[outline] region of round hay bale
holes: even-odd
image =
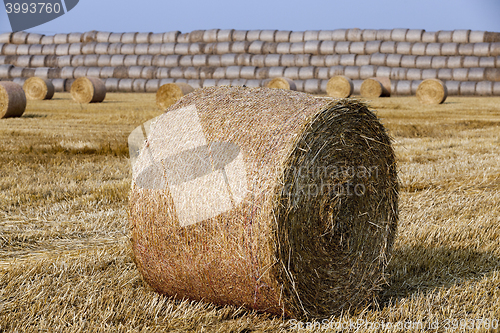
[[[252,66],[261,67],[265,67],[265,59],[266,55],[253,55],[251,59],[251,64]]]
[[[0,43],[10,43],[11,41],[11,37],[13,33],[11,32],[8,32],[4,33],[0,33]]]
[[[169,83],[167,84],[161,85],[157,92],[156,97],[156,104],[159,108],[163,110],[167,110],[170,106],[176,103],[179,99],[188,94],[194,91],[193,87],[185,83]]]
[[[221,56],[220,57],[220,66],[228,67],[231,66],[235,66],[237,63],[237,55],[235,54],[225,54]],[[209,65],[211,66],[215,66],[216,62],[212,62],[210,58],[209,59]],[[265,57],[261,55],[258,56],[253,56],[252,59],[255,57]]]
[[[447,67],[452,68],[460,68],[464,67],[463,65],[465,58],[464,56],[450,56],[452,57],[448,57],[447,66]]]
[[[0,119],[14,117],[21,117],[25,111],[27,103],[25,93],[20,85],[16,83],[7,81],[0,81]]]
[[[262,30],[259,36],[259,39],[266,42],[275,42],[275,37],[277,30]]]
[[[121,41],[123,33],[111,33],[108,38],[108,43],[121,43]]]
[[[403,56],[400,54],[388,54],[386,60],[386,66],[391,67],[400,67],[401,65],[401,61]]]
[[[155,75],[158,79],[166,79],[170,78],[170,68],[158,68]]]
[[[315,55],[320,54],[320,47],[322,42],[321,41],[313,40],[315,41],[309,40],[304,43],[304,53]]]
[[[337,29],[332,31],[332,40],[335,41],[347,41],[347,34],[348,30],[346,29]]]
[[[65,91],[65,87],[67,79],[55,79],[51,80],[51,82],[54,87],[54,91],[57,92],[63,92]]]
[[[410,55],[413,45],[413,43],[407,42],[399,42],[398,44],[397,42],[396,51],[397,53],[403,55]]]
[[[320,40],[319,37],[319,30],[308,30],[304,32],[304,41],[315,41]]]
[[[133,85],[134,79],[130,79],[126,78],[128,79],[120,79],[120,81],[118,83],[118,91],[120,92],[124,92],[128,93],[133,91]]]
[[[144,43],[140,44],[137,44],[135,47],[134,54],[139,55],[147,55],[150,44]]]
[[[264,55],[264,66],[267,67],[271,67],[280,66],[281,60],[281,54],[266,54],[268,55]]]
[[[189,51],[188,49],[189,54],[193,55],[202,54],[204,53],[205,44],[203,43],[193,43],[189,44]],[[151,45],[149,49],[149,54],[156,54],[153,52],[151,52]]]
[[[232,37],[233,41],[238,41],[238,42],[242,41],[246,41],[247,39],[247,31],[245,30],[234,30],[233,33]]]
[[[347,41],[358,42],[362,41],[362,30],[358,28],[354,28],[352,29],[348,29],[347,34]]]
[[[422,81],[423,80],[414,80],[409,82],[411,82],[411,95],[415,95],[418,88],[418,87]]]
[[[1,50],[3,55],[17,55],[17,49],[18,45],[14,44],[5,44],[3,48],[3,50]]]
[[[93,77],[98,78],[100,77],[101,69],[100,67],[89,67],[86,76],[89,77]]]
[[[246,41],[237,41],[239,42],[234,42],[232,43],[230,52],[233,53],[242,54],[247,53],[250,45],[250,43]]]
[[[380,48],[380,53],[390,54],[394,54],[396,53],[397,43],[393,41],[385,41],[381,43]]]
[[[426,43],[414,43],[411,50],[411,54],[414,55],[426,55],[426,49],[428,44]]]
[[[268,76],[269,74],[269,78],[276,78],[283,77],[284,75],[284,73],[285,67],[279,66],[275,66],[277,67],[271,67],[270,66]],[[254,75],[255,77],[255,73],[254,71]]]
[[[168,55],[165,60],[165,67],[175,67],[179,66],[179,63],[180,55]]]
[[[492,68],[496,67],[495,61],[495,57],[480,57],[479,60],[479,67],[488,68]]]
[[[473,96],[475,95],[477,82],[460,82],[459,95],[462,96]]]
[[[208,79],[203,81],[202,86],[203,88],[208,87],[214,87],[218,85],[218,80],[214,79]]]
[[[292,31],[289,39],[290,43],[293,43],[304,42],[304,32],[302,31]]]
[[[174,54],[181,55],[189,55],[189,44],[185,43],[177,43],[179,44],[175,44],[174,53]]]
[[[416,43],[422,41],[422,37],[425,30],[421,29],[411,29],[407,31],[405,39],[406,42]]]
[[[284,76],[293,80],[298,80],[299,78],[299,68],[297,67],[286,67],[284,71]]]
[[[493,95],[496,96],[500,96],[500,82],[494,82],[493,85]]]
[[[138,56],[137,64],[140,66],[152,66],[153,58],[153,56],[151,55],[142,55]]]
[[[217,42],[217,34],[219,30],[220,29],[208,29],[210,30],[205,30],[203,34],[203,39],[202,41],[206,43],[213,43]]]
[[[368,65],[364,65],[366,66],[361,66],[360,69],[359,73],[360,79],[364,80],[365,79],[376,76],[376,72],[377,68],[376,66]]]
[[[147,41],[151,44],[162,44],[163,42],[163,33],[152,33],[149,37],[149,41]]]
[[[137,66],[138,60],[138,55],[125,55],[124,60],[123,59],[124,66]]]
[[[27,78],[34,77],[35,73],[35,68],[23,68],[21,74],[22,78]],[[24,85],[24,82],[23,83]]]
[[[104,79],[106,90],[106,91],[113,92],[117,92],[120,79],[114,78],[109,78],[105,80]]]
[[[329,69],[329,76],[330,78],[335,76],[344,75],[345,67],[343,66],[331,66]]]
[[[55,90],[54,86],[50,80],[45,80],[41,78],[36,77],[32,77],[27,79],[23,85],[23,89],[28,100],[49,100],[53,97]]]
[[[44,35],[39,43],[43,45],[54,44],[54,36],[48,36]]]
[[[382,43],[382,41],[369,41],[365,43],[365,54],[372,55],[370,54],[374,54],[380,52],[380,48]]]
[[[252,42],[254,41],[258,41],[260,36],[261,30],[251,30],[247,32],[246,37],[246,41]]]
[[[77,55],[82,54],[83,43],[71,43],[73,44],[69,44],[69,47],[68,54],[73,55]]]
[[[230,42],[233,40],[232,37],[234,30],[235,29],[220,29],[217,33],[217,41],[218,43],[223,42]]]
[[[178,36],[182,33],[179,31],[172,31],[164,33],[163,38],[163,43],[173,43],[177,42],[177,40]]]
[[[360,78],[360,67],[354,66],[345,66],[344,73],[344,75],[354,80],[356,80]]]
[[[441,49],[441,55],[446,56],[454,56],[459,54],[458,51],[458,44],[456,43],[443,43]]]
[[[319,54],[326,55],[330,55],[334,53],[335,51],[336,42],[334,41],[322,41],[320,45]],[[286,53],[288,53],[287,51]]]
[[[443,44],[439,43],[429,43],[426,48],[425,50],[425,54],[428,56],[441,56],[442,54],[442,48]]]
[[[397,95],[404,96],[412,95],[412,92],[411,87],[412,81],[400,80],[402,81],[397,81],[396,84],[395,90],[393,93],[393,95]]]
[[[390,139],[375,115],[359,102],[316,97],[278,89],[252,89],[240,87],[215,87],[193,92],[157,119],[148,136],[148,142],[139,154],[133,168],[133,180],[129,203],[132,245],[137,266],[145,281],[156,291],[180,299],[187,298],[220,304],[230,304],[294,318],[326,318],[350,309],[362,309],[372,302],[385,278],[385,269],[390,258],[397,222],[398,189],[395,159]],[[349,175],[350,169],[366,171]],[[359,184],[356,195],[352,183]]]
[[[377,39],[377,30],[373,29],[364,29],[362,33],[362,40],[365,41],[376,41]]]
[[[500,42],[495,42],[490,45],[490,56],[493,57],[500,56]]]
[[[22,86],[26,80],[26,78],[25,78],[17,77],[19,78],[15,78],[11,81],[14,83],[20,85],[18,86]]]
[[[362,97],[369,98],[390,97],[391,93],[391,79],[384,77],[373,77],[375,78],[370,78],[363,81],[360,88],[360,93]]]
[[[184,55],[179,58],[179,66],[186,67],[192,66],[193,65],[192,61],[193,57],[192,55]]]
[[[110,59],[110,66],[115,67],[124,66],[125,55],[112,55]]]
[[[120,42],[126,44],[135,44],[136,42],[136,36],[139,34],[136,32],[132,32],[128,33],[123,33],[121,38]]]
[[[183,79],[184,77],[184,72],[185,68],[181,67],[174,67],[176,68],[171,68],[169,72],[169,76],[172,78],[179,79]]]
[[[493,82],[487,81],[480,81],[482,82],[477,82],[476,89],[476,95],[483,96],[492,96],[493,94]]]
[[[370,57],[370,64],[378,66],[386,66],[386,64],[387,54],[379,53],[375,53],[377,54],[372,54]]]
[[[68,35],[68,42],[71,43],[78,43],[82,42],[82,33],[71,33],[69,34]],[[39,43],[38,41],[37,43]],[[28,38],[29,40],[29,37]]]
[[[447,88],[444,83],[440,80],[436,79],[426,79],[420,83],[416,92],[416,96],[421,103],[426,104],[442,104],[446,100],[447,96]]]
[[[349,50],[352,42],[348,41],[344,42],[337,42],[335,46],[335,53],[339,54],[343,54],[347,55],[351,52]]]
[[[151,80],[147,80],[145,87],[145,92],[152,92],[156,93],[159,87],[160,80],[156,79],[149,79]]]
[[[454,30],[452,34],[452,42],[459,43],[469,43],[469,37],[471,30]]]
[[[82,47],[82,52],[80,52],[84,55],[88,55],[97,53],[98,54],[108,54],[108,49],[110,45],[109,43],[97,43],[94,42],[90,43],[84,43]]]
[[[274,37],[275,38],[275,42],[280,43],[288,43],[290,40],[290,35],[292,31],[276,31],[276,33]]]
[[[280,54],[286,55],[290,53],[290,49],[292,44],[288,42],[282,42],[277,44],[277,50],[276,52]]]
[[[434,69],[445,68],[447,67],[448,57],[442,56],[433,56],[431,62],[431,67]]]
[[[296,80],[293,82],[295,82],[297,89],[297,91],[302,92],[304,91],[304,80]]]
[[[215,72],[216,68],[214,67],[204,67],[200,68],[200,79],[213,79],[213,73]]]
[[[79,103],[98,103],[104,101],[106,94],[106,87],[102,80],[95,78],[90,78],[82,77],[75,80],[71,86],[71,93],[73,100]]]
[[[406,68],[416,68],[416,62],[417,56],[413,55],[403,55],[401,59],[401,67]]]
[[[295,66],[295,56],[290,54],[284,54],[281,56],[280,65],[286,67],[290,67]],[[252,59],[253,61],[253,58]]]
[[[198,80],[200,77],[200,68],[194,67],[186,67],[183,74],[183,78],[187,79],[188,80],[194,80],[192,79]]]
[[[21,67],[30,67],[30,63],[31,63],[32,56],[26,55],[22,56],[17,56],[15,63],[16,66]]]
[[[88,68],[89,67],[85,67],[81,66],[80,67],[76,67],[74,71],[74,78],[82,78],[87,76]]]
[[[64,80],[64,90],[62,91],[69,92],[71,91],[71,87],[75,79],[62,79],[60,80]],[[51,81],[55,81],[60,79],[55,79]]]
[[[255,76],[255,79],[259,79],[263,80],[264,79],[268,79],[269,77],[269,68],[257,68]]]
[[[437,78],[438,69],[425,69],[423,70],[422,71],[422,78],[423,80],[428,79],[433,79]]]
[[[111,32],[106,32],[99,31],[96,35],[96,42],[100,43],[103,42],[108,42],[111,34]],[[69,36],[68,39],[69,41]]]
[[[75,67],[72,67],[66,66],[61,68],[61,78],[66,79],[73,79],[74,77],[74,75]]]
[[[486,68],[485,70],[485,74],[486,80],[496,82],[500,81],[500,68]]]
[[[279,77],[271,80],[266,83],[266,87],[268,88],[272,88],[290,90],[296,90],[296,86],[293,80],[290,79],[285,77]]]
[[[264,42],[260,41],[256,40],[258,41],[253,41],[249,46],[248,52],[251,54],[262,54],[263,52]]]
[[[406,40],[406,36],[409,29],[408,29],[396,28],[398,29],[393,29],[391,35],[391,40],[397,42],[405,42]]]
[[[255,78],[257,67],[253,66],[243,66],[245,67],[240,67],[241,69],[239,74],[242,79],[255,79]],[[275,68],[277,67],[273,67],[271,68]]]
[[[448,81],[453,79],[453,70],[449,68],[439,68],[438,71],[437,78],[443,81]]]
[[[187,81],[188,86],[189,85],[195,89],[201,89],[202,87],[202,80],[196,79],[191,79]],[[246,81],[247,80],[233,80],[233,85],[239,85],[243,86]]]
[[[339,62],[341,66],[355,66],[356,62],[356,55],[354,54],[343,54],[341,55],[340,56],[340,62]]]
[[[42,55],[42,45],[38,44],[34,44],[30,46],[28,53],[31,55]]]
[[[425,69],[432,68],[432,56],[417,56],[416,61],[416,67],[421,69]]]
[[[28,36],[28,33],[27,33],[23,31],[18,31],[13,33],[12,32],[10,43],[17,44],[25,44]]]
[[[22,45],[18,45],[16,49],[16,55],[21,56],[30,54],[29,53],[29,49],[31,45],[27,44],[20,44]],[[0,44],[0,53],[1,51],[2,47]]]
[[[152,58],[151,66],[161,67],[165,66],[166,56],[157,54],[159,55],[154,55]],[[202,66],[201,64],[200,66]]]
[[[145,79],[134,79],[132,85],[132,92],[137,92],[141,93],[146,91],[146,86],[147,80]]]
[[[453,31],[438,31],[437,34],[437,42],[440,43],[451,43],[452,41],[452,39]]]
[[[277,53],[277,47],[278,43],[264,42],[263,48],[262,49],[262,53],[265,54],[272,54]]]
[[[68,43],[68,34],[59,33],[54,35],[54,43],[57,44],[63,44]],[[97,39],[97,32],[96,34],[96,41]]]
[[[120,43],[112,43],[108,45],[107,54],[112,55],[121,55],[121,50],[124,44]]]
[[[474,54],[474,45],[476,44],[467,43],[469,44],[459,44],[458,51],[458,55],[467,56],[473,56]]]
[[[306,79],[308,80],[304,80],[304,92],[312,94],[319,94],[321,91],[320,85],[321,81],[322,80],[314,79]]]
[[[44,78],[48,78],[49,67],[37,67],[35,71],[35,76],[37,77]]]
[[[490,49],[491,43],[476,43],[474,44],[473,45],[473,54],[476,56],[481,56],[485,57],[490,56]]]
[[[94,67],[98,66],[98,61],[99,55],[93,54],[95,55],[85,55],[84,58],[84,66],[89,67]]]
[[[345,76],[339,75],[333,77],[329,79],[326,87],[326,91],[327,95],[332,97],[339,98],[347,98],[351,96],[354,92],[354,88],[352,80]]]
[[[99,74],[99,77],[103,79],[112,78],[113,78],[115,68],[113,67],[101,67],[101,70]]]
[[[315,55],[310,57],[310,62],[312,66],[321,67],[325,67],[326,65],[325,63],[326,57],[322,55]],[[267,62],[266,63],[267,65]]]
[[[380,29],[378,30],[377,31],[377,35],[376,39],[378,40],[385,41],[391,41],[392,30],[388,29]]]
[[[500,42],[500,33],[498,32],[485,32],[484,37],[484,38],[483,42],[492,43]]]
[[[484,68],[470,68],[467,76],[468,81],[481,81],[486,80],[486,69]]]
[[[152,34],[152,32],[146,32],[144,33],[138,33],[136,36],[136,41],[134,41],[138,44],[142,44],[144,43],[149,44],[150,42],[150,37]]]
[[[10,70],[9,74],[12,79],[19,78],[22,76],[22,72],[24,68],[18,67],[14,67]]]
[[[214,53],[215,54],[222,55],[230,53],[232,43],[228,42],[222,42],[215,44]]]
[[[138,45],[136,44],[122,44],[120,51],[121,54],[130,55],[135,55],[136,53],[135,51]]]
[[[350,53],[361,55],[367,54],[366,51],[366,43],[364,42],[352,42],[349,49]]]
[[[467,68],[454,68],[453,71],[453,80],[458,81],[467,81],[468,79],[468,75],[469,69]]]

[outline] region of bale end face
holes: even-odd
[[[293,80],[287,78],[281,77],[277,78],[275,78],[269,81],[266,85],[269,88],[273,88],[289,90],[297,90],[296,86]]]
[[[347,98],[352,95],[354,91],[354,87],[353,83],[351,79],[345,76],[336,76],[328,80],[326,88],[327,95],[331,97],[340,98]]]
[[[390,97],[391,93],[391,83],[390,79],[386,78],[370,78],[363,81],[360,88],[360,92],[361,96],[367,98]]]
[[[23,89],[25,92],[27,100],[49,100],[53,97],[55,92],[55,88],[51,81],[36,77],[31,77],[24,82]]]
[[[189,85],[185,83],[168,83],[161,86],[158,90],[156,96],[156,103],[158,107],[163,110],[167,110],[170,106],[174,104],[181,98],[185,95],[190,93],[195,90]]]
[[[445,85],[441,80],[437,79],[426,79],[420,83],[416,91],[416,95],[419,101],[424,104],[442,104],[446,99],[448,94],[447,89]]]
[[[72,83],[71,88],[71,93],[73,100],[79,103],[99,103],[104,101],[106,94],[106,87],[102,80],[96,78],[92,78],[82,77],[77,79]]]
[[[213,87],[197,90],[181,99],[147,129],[135,133],[148,133],[147,140],[133,167],[133,180],[129,203],[129,217],[136,264],[147,283],[160,293],[221,304],[229,304],[296,318],[323,318],[361,307],[372,301],[385,278],[385,270],[396,231],[398,187],[394,154],[389,137],[375,115],[358,101],[316,97],[301,93],[279,89],[227,87]]]
[[[25,94],[21,86],[13,82],[5,81],[0,83],[0,119],[14,117],[21,117],[25,111],[27,102]]]

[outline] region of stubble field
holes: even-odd
[[[500,98],[450,98],[441,106],[422,106],[413,96],[368,101],[394,138],[401,187],[400,198],[400,221],[389,271],[391,275],[388,285],[381,291],[379,303],[358,312],[348,313],[324,323],[300,323],[232,307],[219,307],[199,302],[175,301],[151,291],[141,278],[133,262],[128,237],[127,205],[131,176],[128,154],[127,137],[134,128],[161,113],[155,106],[154,94],[108,94],[103,104],[81,105],[72,101],[69,94],[58,93],[52,101],[30,102],[22,118],[0,120],[0,332],[95,332],[255,332],[335,330],[342,327],[348,331],[371,332],[424,331],[432,327],[441,332],[465,324],[464,331],[500,325],[500,199]]]

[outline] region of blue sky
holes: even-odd
[[[462,29],[483,30],[500,32],[500,0],[347,0],[306,1],[288,0],[254,0],[240,1],[236,0],[208,1],[191,0],[163,1],[144,0],[140,1],[122,0],[80,0],[77,6],[70,12],[52,21],[27,31],[47,34],[95,30],[117,32],[162,32],[176,30],[187,32],[192,30],[217,28],[226,29],[255,29],[304,30],[332,30],[338,28],[384,29],[401,28],[421,28],[428,31]],[[0,4],[0,32],[11,31],[4,5]]]

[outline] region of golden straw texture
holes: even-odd
[[[275,78],[271,80],[267,83],[267,87],[269,88],[273,88],[291,90],[296,90],[296,86],[294,81],[288,78],[278,77],[280,78]]]
[[[441,80],[435,79],[426,79],[420,83],[417,89],[416,94],[419,101],[424,104],[441,104],[446,100],[447,96],[447,88]]]
[[[332,97],[339,98],[345,98],[349,97],[353,94],[354,90],[353,83],[351,79],[345,76],[335,76],[328,80],[326,88],[327,95]]]
[[[45,80],[41,78],[36,77],[32,77],[27,79],[23,85],[23,89],[25,92],[27,100],[47,100],[52,99],[55,92],[54,86],[50,80]]]
[[[26,108],[26,97],[24,92],[21,86],[12,82],[7,81],[3,82],[0,82],[0,119],[4,118],[15,117],[21,117],[24,112]]]
[[[360,92],[361,96],[367,98],[390,97],[391,93],[391,83],[389,78],[382,77],[380,78],[369,78],[363,81],[360,88]]]
[[[185,83],[169,83],[161,86],[158,90],[156,96],[156,103],[159,108],[165,110],[169,107],[175,103],[182,97],[187,94],[191,93],[194,89],[189,85]]]
[[[156,291],[181,299],[185,297],[217,304],[230,304],[295,318],[323,318],[352,309],[360,309],[372,302],[385,278],[385,271],[396,231],[398,211],[398,187],[394,154],[389,137],[377,117],[358,101],[323,98],[281,89],[230,87],[212,87],[197,90],[184,97],[153,122],[147,140],[133,167],[133,181],[129,201],[129,213],[132,244],[136,263],[145,280]]]
[[[104,84],[101,79],[96,78],[92,78],[82,77],[77,79],[72,83],[71,88],[71,93],[73,100],[79,103],[96,103],[101,102],[105,99],[106,93],[106,88]]]

